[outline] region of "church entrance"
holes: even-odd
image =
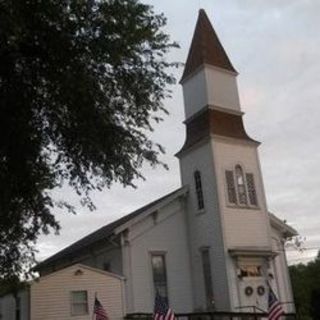
[[[238,283],[239,293],[240,307],[241,311],[254,312],[263,312],[267,311],[268,305],[268,293],[266,279],[264,275],[262,261],[256,260],[245,260],[239,262],[238,269]]]

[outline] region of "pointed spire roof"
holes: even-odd
[[[237,72],[233,66],[226,53],[215,31],[212,26],[208,17],[206,13],[203,9],[200,9],[191,45],[189,51],[187,60],[183,74],[181,80],[181,82],[188,76],[192,73],[199,67],[204,64],[208,64],[233,72]]]

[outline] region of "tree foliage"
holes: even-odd
[[[293,290],[295,303],[297,314],[297,319],[303,320],[320,319],[320,262],[320,255],[318,254],[317,258],[313,261],[305,265],[303,264],[294,265],[289,267]]]
[[[2,277],[21,272],[24,265],[32,260],[34,252],[33,244],[41,232],[58,231],[60,227],[53,214],[53,208],[58,205],[73,209],[67,203],[54,201],[50,191],[67,183],[81,196],[82,203],[92,209],[93,205],[90,199],[90,191],[108,186],[115,181],[131,186],[134,178],[141,177],[140,168],[144,161],[153,165],[160,163],[158,156],[164,150],[147,137],[154,123],[161,120],[161,112],[166,112],[161,101],[170,94],[166,87],[175,81],[166,68],[173,66],[166,58],[169,49],[176,46],[162,30],[166,23],[164,16],[154,13],[151,7],[136,0],[22,0],[8,1],[0,0],[0,216],[0,273]]]
[[[25,282],[21,281],[18,277],[19,276],[12,276],[5,279],[1,279],[0,282],[0,297],[8,294],[12,294],[15,298],[16,297],[19,291],[27,288],[28,286],[29,285]]]

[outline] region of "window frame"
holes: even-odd
[[[249,205],[253,207],[258,207],[258,196],[256,186],[255,176],[254,173],[250,172],[245,172],[246,182],[248,198]],[[250,181],[249,181],[252,177],[251,185],[252,183],[251,188],[249,185]],[[248,181],[248,177],[249,175],[250,179]],[[256,203],[253,203],[254,202]]]
[[[204,212],[205,210],[205,203],[203,190],[203,186],[201,172],[199,169],[195,169],[193,173],[194,187],[196,198],[196,207],[198,212]]]
[[[71,312],[71,316],[80,316],[87,315],[89,314],[88,297],[88,290],[74,290],[70,291],[70,302]],[[78,293],[79,292],[85,292],[85,297],[86,297],[85,301],[81,302],[76,302],[74,299],[74,293]],[[84,303],[86,307],[86,311],[83,313],[75,312],[74,307],[75,303],[77,305],[84,305]]]
[[[259,199],[256,186],[256,174],[252,171],[247,171],[244,166],[240,163],[236,163],[233,167],[224,168],[224,175],[223,175],[225,187],[225,196],[226,202],[228,207],[248,209],[252,209],[259,210]],[[243,186],[245,191],[246,199],[246,204],[240,203],[239,194],[238,184],[236,170],[237,167],[240,167],[242,171]],[[229,191],[227,177],[227,171],[231,171],[232,173],[235,192],[236,203],[230,202],[229,199]],[[253,191],[255,195],[256,204],[252,204],[248,187],[247,174],[252,175],[253,181]]]
[[[236,186],[235,182],[234,171],[229,169],[225,169],[224,172],[224,177],[226,193],[226,198],[228,205],[232,206],[236,206],[238,205],[237,192]],[[233,190],[230,190],[230,192],[234,191],[234,196],[235,202],[231,202],[229,198],[229,189],[228,178],[227,174],[231,173],[229,174],[231,174],[230,178],[233,180],[231,181],[233,185]]]
[[[210,251],[210,247],[202,247],[201,249],[200,247],[201,259],[202,271],[203,279],[204,291],[205,295],[206,305],[208,310],[213,310],[214,308],[214,290],[213,285],[212,268]],[[207,254],[206,258],[209,266],[205,266],[205,262],[204,255]],[[208,271],[208,274],[206,274],[206,271]]]
[[[150,259],[150,263],[151,273],[152,285],[154,294],[154,298],[156,296],[158,285],[157,287],[157,282],[155,278],[154,266],[153,259],[155,257],[161,257],[163,262],[164,270],[164,277],[165,281],[159,286],[165,287],[165,295],[164,297],[162,293],[158,293],[162,296],[161,297],[165,299],[168,304],[169,304],[169,289],[168,278],[167,265],[166,252],[164,251],[151,251],[150,253],[149,251]]]
[[[19,296],[15,297],[15,318],[16,320],[20,320],[21,318],[21,298],[22,297]]]
[[[241,206],[248,206],[248,198],[246,185],[245,172],[240,164],[236,164],[234,168],[234,172],[236,185],[237,195],[238,205]],[[241,200],[242,195],[244,198],[244,202],[242,202],[242,198]],[[239,182],[239,179],[243,180],[242,181],[242,183]],[[240,188],[241,186],[243,189],[242,191]],[[240,174],[240,175],[238,174],[239,172]],[[240,193],[241,191],[241,195]]]

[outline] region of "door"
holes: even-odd
[[[240,307],[241,311],[254,312],[263,312],[267,311],[268,307],[268,294],[266,280],[262,272],[262,267],[259,265],[240,265],[240,271],[238,277],[239,285],[238,285],[240,297]]]

